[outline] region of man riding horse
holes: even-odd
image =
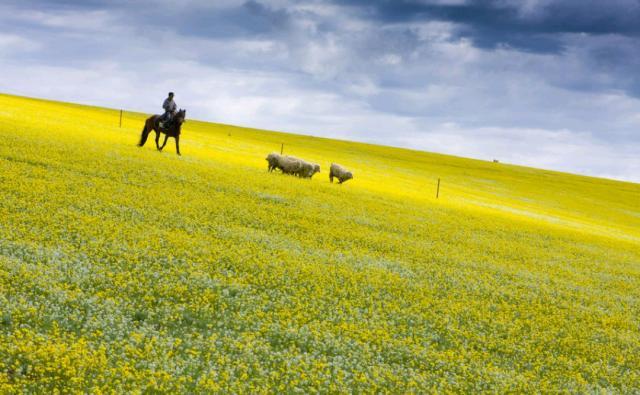
[[[164,114],[160,115],[153,115],[147,119],[141,133],[140,139],[138,146],[142,147],[146,142],[149,135],[153,130],[156,134],[155,139],[156,147],[160,152],[166,144],[169,137],[174,137],[176,142],[176,153],[180,156],[179,142],[182,125],[185,121],[186,117],[186,110],[181,109],[177,112],[177,106],[173,100],[174,93],[170,92],[165,100],[163,104]],[[164,142],[160,146],[159,141],[160,133],[165,134]]]
[[[170,124],[177,110],[177,106],[173,99],[174,95],[174,92],[169,92],[167,97],[164,101],[162,106],[165,111],[165,113],[160,117],[159,122],[159,128],[163,129],[167,128]]]

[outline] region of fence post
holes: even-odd
[[[439,197],[440,183],[440,178],[438,178],[437,189],[436,195],[436,199],[440,198]]]
[[[121,128],[122,126],[122,119],[123,111],[121,108],[120,113],[119,127]]]
[[[284,145],[282,142],[281,146],[281,150],[280,154],[282,155],[283,153],[283,149]]]

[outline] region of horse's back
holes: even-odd
[[[155,129],[156,126],[158,122],[160,115],[155,114],[146,119],[145,124],[147,128],[151,129]]]

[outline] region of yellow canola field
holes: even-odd
[[[172,139],[161,154],[151,143],[141,149],[136,146],[145,116],[127,112],[119,129],[118,111],[0,95],[0,393],[130,393],[151,392],[300,393],[551,392],[640,392],[640,185],[394,148],[190,121],[185,124],[178,158]],[[266,171],[266,154],[279,150],[282,142],[287,153],[320,163],[322,171],[310,181]],[[353,170],[354,179],[340,186],[328,182],[328,167],[333,161]],[[435,199],[437,178],[442,180],[440,199]]]

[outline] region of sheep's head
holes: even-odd
[[[320,171],[320,166],[318,164],[314,164],[313,167],[312,174],[319,173]]]
[[[349,171],[344,174],[344,179],[347,180],[353,179],[353,175],[352,172]]]

